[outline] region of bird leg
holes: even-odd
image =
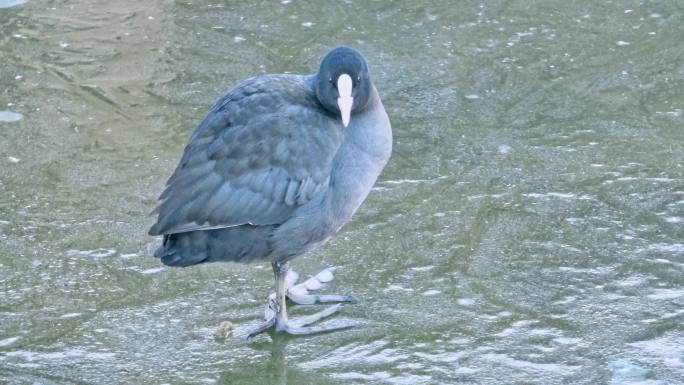
[[[347,302],[355,300],[352,296],[328,295],[308,295],[308,289],[315,290],[321,287],[321,283],[330,281],[334,278],[332,274],[333,269],[326,269],[320,273],[297,285],[298,274],[288,269],[287,262],[283,263],[274,262],[273,266],[275,277],[275,284],[276,292],[270,295],[265,313],[266,320],[247,336],[251,338],[272,328],[277,332],[283,332],[295,335],[305,335],[342,329],[350,327],[354,324],[348,324],[329,326],[324,325],[316,326],[307,326],[324,318],[334,313],[342,306],[338,303],[314,314],[296,319],[288,320],[286,308],[286,301],[288,297],[296,303],[305,304],[312,304],[318,302]]]

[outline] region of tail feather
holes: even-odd
[[[241,263],[249,263],[253,261],[268,258],[270,254],[269,238],[274,226],[254,226],[247,225],[220,229],[196,231],[164,235],[163,242],[153,255],[160,258],[163,264],[170,266],[185,267],[208,262],[231,261]]]

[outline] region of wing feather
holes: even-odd
[[[217,103],[193,134],[176,169],[168,181],[157,208],[158,220],[149,233],[155,235],[221,228],[247,224],[258,225],[283,224],[297,209],[327,189],[333,158],[341,143],[341,126],[330,116],[320,110],[309,82],[303,77],[288,75],[275,75],[251,79],[233,89]]]

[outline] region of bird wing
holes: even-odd
[[[311,88],[303,77],[291,75],[272,75],[253,78],[246,81],[221,98],[192,135],[179,164],[167,183],[157,208],[158,220],[148,233],[155,235],[221,228],[247,224],[258,225],[281,224],[292,215],[293,211],[327,189],[332,166],[332,160],[342,141],[341,126],[320,108]]]

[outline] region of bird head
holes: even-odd
[[[359,52],[349,47],[340,46],[332,50],[323,58],[317,74],[315,91],[319,102],[329,111],[339,115],[344,127],[348,126],[354,113],[364,109],[369,102],[371,91],[371,86],[367,63]]]

